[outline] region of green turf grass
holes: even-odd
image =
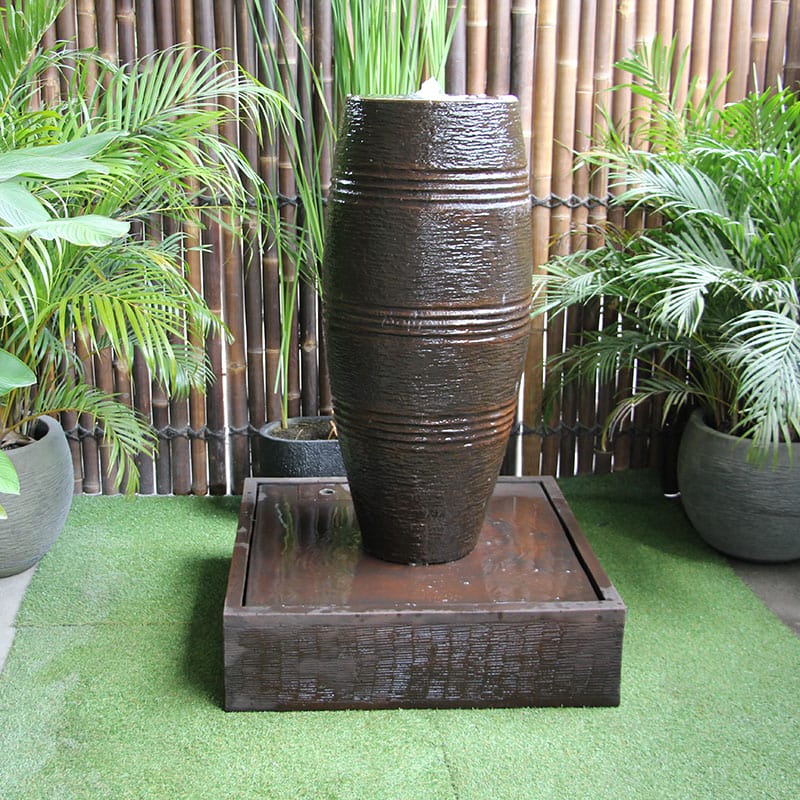
[[[621,707],[608,709],[425,710],[230,714],[222,711],[221,611],[239,504],[232,498],[76,498],[67,528],[36,574],[18,617],[18,635],[0,681],[0,799],[5,800],[165,798],[231,799],[456,800],[657,800],[756,800],[800,797],[800,643],[690,530],[677,503],[660,497],[656,475],[641,472],[563,481],[561,485],[586,534],[629,609],[624,645]]]

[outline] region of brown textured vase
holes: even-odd
[[[349,98],[337,147],[329,204],[323,274],[324,316],[334,408],[343,457],[365,550],[382,559],[404,563],[441,563],[462,557],[474,549],[499,471],[514,418],[518,387],[528,340],[532,250],[527,166],[516,98],[435,98]]]

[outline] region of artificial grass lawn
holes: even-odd
[[[65,532],[39,567],[19,614],[17,638],[0,681],[0,799],[189,798],[247,800],[310,798],[559,800],[656,798],[733,800],[800,797],[800,642],[761,603],[720,558],[701,543],[685,521],[679,505],[660,496],[657,476],[647,471],[561,481],[561,485],[588,538],[629,608],[625,634],[621,707],[608,709],[531,709],[225,713],[222,709],[221,611],[239,504],[234,498],[76,498]]]

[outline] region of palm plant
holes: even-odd
[[[425,78],[432,75],[443,87],[445,65],[463,0],[457,0],[448,17],[448,0],[332,0],[333,66],[331,97],[327,103],[323,76],[302,33],[302,16],[298,13],[296,31],[277,7],[265,12],[258,3],[253,16],[262,35],[258,37],[259,55],[265,74],[270,75],[273,87],[286,101],[279,118],[287,162],[293,174],[299,213],[287,216],[276,232],[275,245],[278,259],[281,289],[281,336],[279,365],[274,387],[281,397],[281,424],[287,427],[289,394],[288,377],[299,285],[302,279],[320,293],[320,272],[325,236],[324,208],[327,155],[333,151],[345,98],[351,94],[378,95],[404,95],[416,92]],[[308,119],[312,95],[321,109],[313,123]],[[297,71],[293,71],[288,53],[296,54]]]
[[[800,103],[789,90],[767,89],[715,110],[712,89],[698,104],[679,104],[668,79],[675,52],[658,42],[617,65],[636,78],[630,89],[649,101],[649,116],[630,139],[640,146],[625,145],[625,133],[615,126],[584,159],[593,164],[608,163],[612,182],[624,187],[613,202],[655,215],[655,225],[633,233],[607,228],[605,246],[554,259],[547,265],[548,277],[536,288],[547,291],[549,313],[594,300],[605,301],[605,327],[569,349],[560,361],[567,381],[584,375],[609,380],[619,368],[638,368],[640,377],[632,393],[619,398],[606,426],[610,431],[639,404],[655,398],[663,399],[664,416],[683,406],[699,407],[713,428],[752,440],[749,457],[758,462],[782,442],[796,441],[800,432],[800,299],[797,282],[800,271],[800,217]]]
[[[0,348],[26,365],[36,377],[35,384],[11,386],[0,400],[0,439],[26,432],[35,418],[67,411],[91,415],[104,434],[119,484],[125,476],[129,493],[139,485],[135,456],[152,451],[156,440],[148,421],[113,395],[92,386],[76,353],[76,344],[93,353],[110,347],[119,363],[129,364],[138,351],[155,379],[172,395],[203,387],[211,377],[201,344],[209,332],[224,333],[224,326],[186,277],[183,259],[184,242],[180,235],[152,240],[130,235],[156,217],[200,225],[211,219],[230,226],[250,212],[268,220],[272,206],[262,183],[236,147],[217,135],[217,128],[232,116],[248,118],[253,126],[273,118],[281,98],[214,54],[184,47],[156,53],[122,69],[92,53],[72,50],[68,46],[42,47],[42,39],[66,3],[49,0],[29,0],[0,9],[0,216]],[[63,88],[60,97],[49,97],[44,84],[56,73]],[[11,210],[15,198],[25,200],[16,217]],[[257,187],[253,196],[243,187]]]

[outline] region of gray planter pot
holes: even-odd
[[[299,417],[289,419],[287,430],[280,430],[280,422],[272,422],[262,426],[259,432],[261,438],[258,468],[258,477],[323,477],[344,476],[345,472],[338,439],[328,437],[331,421],[331,417]],[[307,436],[309,427],[315,438],[301,438]],[[298,431],[301,425],[304,429],[302,434]]]
[[[747,462],[748,442],[719,432],[707,426],[703,421],[701,412],[697,411],[689,419],[681,441],[678,458],[678,482],[685,511],[696,530],[709,545],[728,555],[757,562],[780,562],[800,559],[800,444],[793,444],[791,458],[784,445],[779,451],[777,463],[774,467],[771,457],[764,466],[755,466]]]
[[[63,529],[72,500],[74,483],[71,455],[63,429],[55,419],[43,416],[37,423],[34,443],[7,452],[18,473],[21,490],[19,496],[3,495],[3,503],[9,518],[0,521],[0,578],[24,571],[38,562],[50,548]]]

